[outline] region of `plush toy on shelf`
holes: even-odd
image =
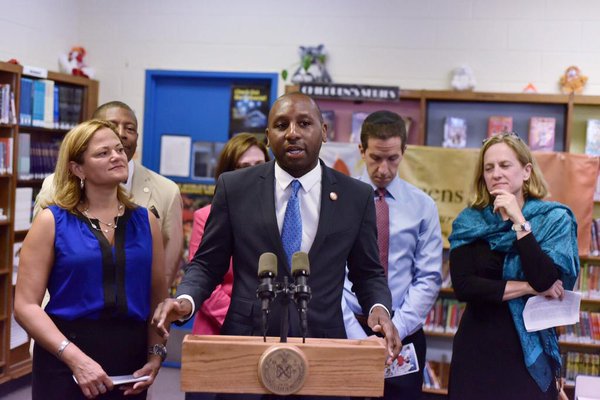
[[[452,76],[451,85],[454,90],[463,91],[471,91],[475,88],[476,82],[475,76],[473,71],[471,67],[467,65],[463,65],[456,68],[452,71]]]
[[[89,78],[93,78],[95,71],[84,63],[83,60],[86,54],[86,50],[82,46],[77,46],[72,48],[68,54],[62,54],[59,58],[59,68],[60,72]]]
[[[560,79],[561,91],[566,94],[574,93],[578,94],[582,92],[586,83],[587,83],[588,77],[583,75],[580,70],[577,66],[569,66],[563,75]]]

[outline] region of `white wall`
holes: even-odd
[[[341,83],[389,84],[412,89],[448,89],[452,69],[466,62],[475,70],[478,91],[519,92],[530,81],[543,93],[559,93],[558,79],[569,65],[576,64],[590,77],[585,94],[600,94],[600,25],[600,0],[347,0],[143,0],[38,0],[16,1],[0,0],[0,59],[17,58],[23,63],[57,70],[57,56],[75,44],[82,44],[88,50],[87,63],[96,69],[100,87],[100,102],[117,99],[130,103],[143,121],[144,69],[167,69],[278,72],[297,63],[297,46],[324,43],[329,54],[328,68],[334,80]]]

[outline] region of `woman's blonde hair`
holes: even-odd
[[[121,140],[113,124],[107,121],[94,119],[81,123],[69,131],[65,136],[61,144],[55,170],[54,181],[54,199],[48,205],[42,205],[42,207],[53,204],[74,213],[78,204],[85,199],[85,189],[81,188],[79,178],[71,172],[69,165],[71,161],[75,162],[79,164],[83,164],[83,154],[87,149],[90,141],[96,132],[105,128],[110,129],[121,142]],[[132,201],[130,196],[122,185],[118,185],[117,192],[117,199],[128,208],[133,208],[137,207]]]
[[[479,154],[473,183],[474,187],[475,197],[471,204],[472,208],[483,209],[493,202],[492,197],[487,188],[484,177],[484,158],[485,154],[490,147],[499,143],[504,143],[513,150],[519,162],[523,167],[529,164],[533,165],[529,179],[523,182],[523,193],[524,199],[530,198],[541,199],[548,195],[547,184],[536,161],[533,157],[527,145],[514,133],[501,133],[485,140]]]

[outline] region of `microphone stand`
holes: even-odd
[[[283,294],[282,305],[282,317],[280,321],[280,343],[286,343],[288,334],[289,326],[289,304],[291,296],[293,296],[293,290],[290,289],[288,282],[288,277],[284,276],[283,286],[279,292]]]

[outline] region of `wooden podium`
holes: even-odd
[[[288,338],[288,343],[280,343],[277,337],[268,337],[265,343],[262,337],[245,336],[185,335],[182,346],[181,390],[185,392],[242,393],[259,394],[263,393],[338,396],[354,396],[383,397],[384,379],[384,366],[386,350],[382,340],[317,339],[307,338],[304,344],[301,338]]]

